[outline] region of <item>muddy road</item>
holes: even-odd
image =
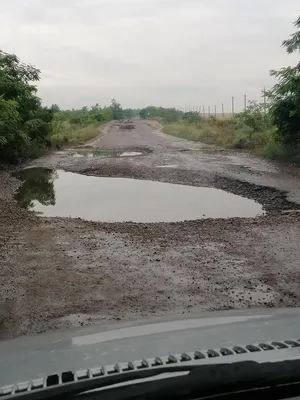
[[[0,339],[69,327],[153,315],[185,314],[200,311],[262,307],[287,307],[300,306],[300,214],[294,210],[300,210],[300,168],[268,162],[243,152],[232,152],[167,136],[161,132],[158,125],[147,121],[135,121],[135,130],[124,130],[113,124],[107,125],[97,139],[86,144],[49,154],[23,166],[33,168],[23,175],[7,169],[0,171]],[[148,188],[120,178],[151,181],[148,196],[140,197]],[[120,185],[118,190],[101,184]],[[151,187],[157,181],[166,185]],[[201,209],[204,198],[206,210]],[[186,194],[181,190],[195,190]],[[104,217],[112,210],[112,217]],[[120,179],[103,180],[103,177]],[[42,212],[42,216],[31,210]]]

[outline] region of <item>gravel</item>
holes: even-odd
[[[19,207],[12,197],[21,183],[11,176],[9,169],[0,171],[0,318],[0,338],[4,339],[46,331],[151,315],[186,314],[201,310],[205,311],[257,307],[294,307],[300,305],[300,284],[299,261],[300,213],[291,211],[300,208],[291,198],[298,198],[300,191],[299,171],[296,167],[280,166],[243,153],[218,151],[218,149],[167,136],[147,124],[137,121],[134,130],[123,130],[113,127],[88,146],[99,149],[117,151],[142,151],[142,156],[125,158],[73,157],[73,148],[44,156],[25,165],[31,167],[59,168],[89,175],[126,177],[217,188],[250,198],[261,203],[267,212],[265,216],[254,218],[211,219],[170,223],[139,224],[135,223],[105,223],[63,218],[42,218]],[[162,165],[171,165],[171,168],[157,168]]]

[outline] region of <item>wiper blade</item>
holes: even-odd
[[[137,389],[139,394],[148,395],[150,399],[152,393],[155,398],[170,396],[175,397],[180,396],[188,399],[191,393],[195,393],[199,396],[218,394],[230,391],[238,391],[251,390],[255,388],[270,387],[300,383],[300,359],[276,362],[260,363],[252,361],[245,361],[226,364],[186,365],[173,365],[154,367],[147,369],[133,370],[125,372],[91,378],[70,383],[65,383],[43,389],[33,390],[7,397],[2,399],[19,398],[26,400],[69,398],[89,393],[93,395],[91,391],[100,390],[101,396],[102,400],[107,392],[110,399],[115,399],[119,396],[113,396],[113,392],[117,393],[121,388],[122,398],[128,397],[133,398]],[[164,374],[167,378],[157,379]],[[186,372],[186,374],[178,376],[180,372]],[[154,378],[150,383],[149,378]],[[118,389],[114,385],[119,385]]]

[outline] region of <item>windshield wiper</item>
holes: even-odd
[[[288,388],[290,384],[300,395],[300,359],[275,362],[259,363],[252,361],[245,361],[226,364],[188,365],[170,365],[136,370],[91,378],[70,383],[65,383],[43,389],[29,391],[2,398],[21,398],[25,400],[72,398],[79,396],[86,398],[96,397],[113,400],[140,397],[152,399],[166,398],[170,397],[175,398],[179,397],[186,399],[196,397],[210,396],[243,391],[244,395],[247,391],[272,388]]]

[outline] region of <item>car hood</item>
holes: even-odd
[[[204,313],[195,315],[191,314],[187,317],[171,316],[167,318],[150,318],[143,320],[135,320],[114,324],[106,324],[74,330],[59,331],[0,342],[0,386],[22,381],[45,377],[52,374],[126,362],[181,353],[192,352],[204,349],[212,349],[275,341],[283,341],[300,338],[300,309],[285,309],[281,310],[268,309],[245,311]]]

